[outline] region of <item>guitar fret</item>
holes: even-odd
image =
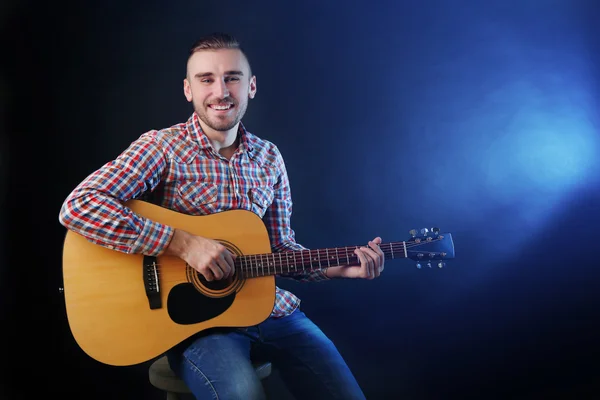
[[[271,264],[272,264],[269,259],[269,254],[266,254],[264,255],[265,259],[265,264],[267,271],[267,275],[271,274]],[[265,276],[264,269],[263,270],[263,276]]]
[[[270,271],[269,263],[267,254],[263,254],[262,257],[263,261],[262,270],[262,275],[260,276],[265,276],[265,272],[264,271],[266,266],[268,274]]]
[[[263,256],[262,254],[258,254],[256,259],[257,261],[256,267],[256,271],[255,273],[257,277],[259,276],[259,272],[261,268],[264,268],[263,263]]]
[[[325,251],[326,249],[327,264],[328,262],[327,266],[330,267],[330,263],[329,258],[328,250],[326,247]]]
[[[265,256],[265,258],[267,262],[267,274],[271,274],[271,267],[274,266],[272,262],[270,262],[270,257],[267,253]],[[275,273],[276,272],[276,268],[274,268]]]
[[[391,258],[393,259],[394,257],[393,244],[390,245],[391,253]]]
[[[263,260],[264,255],[262,254],[260,254],[258,258],[257,257],[258,262],[256,270],[256,276],[259,277],[260,275],[260,273],[261,269],[264,273],[264,258]]]

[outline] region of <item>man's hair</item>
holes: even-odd
[[[200,38],[190,48],[188,57],[188,61],[193,54],[199,51],[206,50],[231,49],[238,49],[243,55],[248,63],[250,71],[250,76],[252,76],[249,60],[245,52],[240,43],[236,38],[229,34],[220,32],[215,32]]]

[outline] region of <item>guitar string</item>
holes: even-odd
[[[249,259],[255,258],[249,262],[258,261],[263,261],[257,259],[268,258],[275,258],[279,257],[281,261],[291,261],[295,264],[298,257],[303,261],[307,258],[313,262],[325,262],[329,260],[348,258],[348,257],[357,258],[353,251],[359,246],[347,246],[344,248],[340,247],[336,248],[298,250],[287,252],[266,253],[258,254],[249,254],[238,256]],[[380,245],[385,256],[393,256],[394,254],[403,255],[405,246],[407,250],[411,248],[434,242],[411,243],[404,246],[401,241],[396,243],[384,243]],[[441,253],[428,251],[425,253]],[[313,257],[316,252],[317,258]],[[335,258],[333,255],[334,251],[336,254]],[[331,255],[328,254],[331,250]],[[161,265],[157,263],[156,265]]]
[[[313,250],[301,250],[297,251],[257,254],[250,254],[239,256],[249,260],[249,263],[262,262],[266,259],[268,264],[270,257],[279,266],[283,265],[285,267],[298,264],[298,257],[302,264],[307,263],[322,263],[337,259],[357,258],[353,251],[356,247],[348,247],[343,250],[337,248],[336,256],[328,255],[328,250],[336,251],[336,248],[332,248]],[[395,254],[404,255],[404,247],[399,244],[385,244],[387,247],[400,246],[400,250],[388,249],[382,249],[385,256],[392,256]],[[262,264],[257,266],[250,266],[238,265],[244,269],[249,269],[262,268]],[[431,242],[426,243],[407,245],[407,249]],[[441,252],[434,252],[428,251],[425,253],[441,254]],[[241,258],[237,258],[236,261],[242,263]],[[162,265],[160,263],[156,263],[157,267]],[[313,257],[314,253],[319,257]],[[278,256],[281,260],[277,260]],[[289,265],[284,265],[284,262]],[[285,253],[292,253],[292,255]]]
[[[256,267],[247,269],[243,269],[240,271],[242,275],[242,279],[243,279],[272,276],[279,274],[298,272],[294,268],[284,271],[285,267],[281,268],[272,266],[264,266],[265,271],[262,270],[262,267]],[[165,280],[160,278],[164,275],[157,271],[157,275],[159,278],[161,283],[167,283],[180,282],[178,283],[188,282],[187,275],[187,269],[181,271],[182,277],[179,279],[171,279]],[[331,265],[331,267],[345,265],[352,265],[350,264]],[[314,271],[317,270],[324,269],[325,267],[311,269]],[[201,274],[195,270],[194,273]],[[298,270],[302,271],[302,268]]]
[[[321,257],[313,259],[309,257],[310,253],[306,255],[309,251],[321,253],[326,249],[320,249],[318,250],[306,250],[299,252],[294,252],[297,256],[300,252],[300,260],[295,256],[276,261],[277,265],[243,265],[239,258],[236,261],[238,269],[241,273],[246,275],[246,278],[262,276],[271,276],[280,273],[291,273],[304,270],[316,270],[323,269],[329,266],[351,265],[354,263],[335,263],[331,264],[330,261],[336,259],[349,259],[356,260],[357,256],[352,252],[350,254],[346,248],[346,254],[339,254],[335,258]],[[269,253],[265,254],[247,255],[243,256],[248,258],[250,264],[257,262],[265,262],[259,258],[274,258],[280,253]],[[393,253],[404,254],[403,249],[395,252],[384,249],[383,251],[384,255],[393,255]],[[428,242],[422,243],[415,243],[411,246],[406,246],[407,248],[421,245]],[[390,247],[396,245],[403,247],[401,243],[394,243],[385,247]],[[156,263],[155,266],[164,267],[170,264],[164,264]],[[161,282],[166,283],[178,281],[181,280],[169,280]],[[159,269],[156,272],[158,276],[162,275]],[[441,252],[426,252],[429,253],[439,254]],[[320,266],[312,266],[317,262]],[[422,261],[430,261],[427,258]],[[322,264],[327,262],[327,266]],[[266,270],[267,274],[262,273]]]

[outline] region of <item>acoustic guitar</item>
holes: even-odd
[[[234,210],[203,216],[190,216],[139,200],[131,200],[125,204],[138,214],[164,224],[219,241],[236,255],[234,276],[230,279],[209,282],[178,257],[168,256],[157,257],[126,254],[94,244],[78,234],[68,230],[65,237],[63,252],[63,287],[68,324],[79,347],[92,358],[107,365],[124,366],[137,364],[153,359],[194,334],[210,328],[251,326],[266,320],[273,309],[275,300],[275,275],[303,270],[316,270],[331,266],[359,264],[354,252],[355,246],[272,253],[266,228],[259,216],[247,210]],[[386,259],[409,258],[417,261],[417,267],[439,263],[442,268],[444,260],[454,258],[454,247],[451,234],[432,229],[412,230],[408,240],[380,244]]]

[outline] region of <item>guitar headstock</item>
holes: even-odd
[[[420,269],[423,266],[432,267],[432,261],[437,261],[437,265],[440,269],[445,265],[444,260],[454,258],[454,244],[450,233],[441,233],[439,228],[423,228],[418,231],[413,229],[408,233],[412,236],[405,241],[406,245],[407,258],[417,261],[416,267]]]

